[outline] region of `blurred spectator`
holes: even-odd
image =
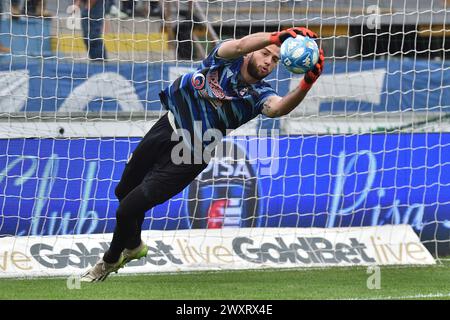
[[[51,17],[52,15],[51,13],[46,10],[46,0],[27,0],[26,4],[25,13],[27,15],[41,17]]]
[[[133,17],[134,15],[135,1],[133,0],[125,0],[127,1],[122,1],[122,9],[128,16]]]
[[[83,40],[87,49],[89,58],[98,61],[103,61],[107,59],[106,49],[102,38],[105,12],[105,0],[78,0],[74,3],[79,6],[81,10],[81,23],[83,35]]]
[[[2,23],[3,19],[3,1],[0,0],[0,23]],[[0,53],[8,53],[10,52],[9,48],[6,47],[1,44],[0,45]]]
[[[162,12],[160,4],[158,0],[148,1],[150,0],[126,0],[122,2],[122,10],[130,16],[155,16],[162,17]]]
[[[162,32],[167,33],[170,48],[176,50],[176,58],[179,60],[193,60],[196,56],[200,56],[204,55],[198,50],[198,45],[195,44],[194,40],[198,43],[198,39],[195,38],[194,29],[201,24],[202,19],[200,17],[193,9],[194,1],[164,1],[164,23]]]
[[[46,17],[50,17],[53,15],[46,10],[46,0],[11,0],[11,14],[13,18],[17,18],[23,15],[29,16]]]
[[[11,16],[14,18],[18,18],[23,13],[22,8],[23,10],[23,4],[22,0],[11,0],[10,5]]]
[[[119,0],[105,0],[105,10],[108,14],[109,16],[113,17],[117,17],[121,19],[127,18],[128,16],[126,13],[121,11],[120,8]]]
[[[162,11],[160,3],[160,1],[150,1],[150,16],[156,16],[162,18]]]

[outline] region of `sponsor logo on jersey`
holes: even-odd
[[[248,92],[250,90],[246,87],[242,88],[239,92],[239,94],[241,97],[246,95]]]

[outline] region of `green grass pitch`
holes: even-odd
[[[344,267],[305,269],[296,269],[245,271],[197,272],[172,274],[118,275],[112,275],[103,283],[81,283],[80,289],[67,289],[67,278],[5,279],[0,279],[0,299],[156,299],[273,299],[277,300],[294,299],[450,299],[450,261],[447,260],[435,266],[418,267],[380,267],[381,281],[381,289],[367,289],[367,280],[370,275],[365,267]]]

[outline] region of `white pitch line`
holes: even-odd
[[[420,294],[408,296],[396,296],[398,297],[393,296],[389,296],[383,297],[384,296],[365,298],[352,298],[348,300],[395,300],[410,299],[431,298],[445,298],[450,297],[450,292],[448,293],[440,293],[432,294],[434,293],[428,294]]]

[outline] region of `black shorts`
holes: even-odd
[[[168,119],[168,115],[165,113],[149,131],[141,141],[131,155],[126,165],[120,181],[116,189],[116,195],[120,201],[132,190],[138,186],[142,188],[147,199],[150,207],[165,202],[180,192],[194,180],[206,167],[207,163],[203,162],[200,164],[175,164],[172,160],[171,156],[172,150],[180,141],[171,139],[173,129]]]

